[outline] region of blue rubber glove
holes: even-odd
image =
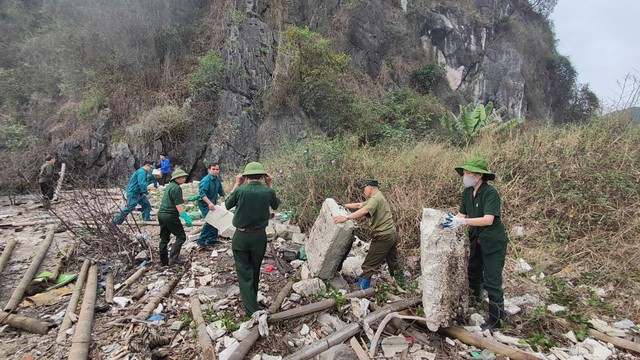
[[[190,217],[186,211],[183,211],[183,212],[179,214],[181,218],[185,220],[185,223],[187,227],[192,227],[193,225],[191,217]]]
[[[199,196],[197,195],[191,195],[193,196],[189,196],[187,199],[187,201],[195,201],[199,200]]]
[[[443,228],[449,228],[454,230],[461,226],[466,225],[466,221],[464,218],[456,217],[450,213],[447,213],[446,218],[445,216],[445,221],[441,224]]]

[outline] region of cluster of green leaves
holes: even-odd
[[[446,80],[446,75],[443,64],[430,63],[412,71],[411,76],[411,83],[424,94],[432,93],[435,87]]]
[[[389,293],[391,290],[391,286],[386,283],[382,283],[381,285],[376,288],[375,297],[376,302],[379,303],[386,303],[389,299]]]
[[[88,119],[93,112],[101,106],[107,105],[108,100],[106,95],[100,88],[96,87],[91,87],[82,101],[78,105],[76,109],[76,115],[79,120],[84,121]]]
[[[284,35],[284,51],[293,55],[292,67],[296,69],[295,73],[298,78],[293,80],[299,83],[299,101],[301,108],[314,119],[317,125],[329,134],[334,135],[348,127],[352,113],[354,98],[347,89],[345,75],[350,59],[348,55],[341,53],[337,54],[332,51],[330,40],[308,29],[295,26],[290,26]]]
[[[482,132],[490,129],[496,132],[507,131],[524,122],[524,118],[515,118],[502,122],[501,114],[507,110],[503,108],[495,110],[491,101],[485,105],[481,104],[462,106],[459,107],[459,114],[457,115],[450,112],[442,118],[442,126],[448,133],[450,139],[468,145]]]
[[[344,295],[344,294],[327,282],[325,282],[327,289],[323,296],[324,297],[328,297],[334,299],[336,302],[336,309],[339,317],[343,317],[343,307],[347,304],[347,300]]]
[[[188,85],[191,92],[194,96],[206,98],[211,98],[217,95],[219,88],[221,75],[224,67],[220,55],[215,52],[210,50],[200,59],[198,65],[189,77]]]
[[[216,311],[210,307],[203,313],[203,317],[206,322],[210,323],[214,322],[219,321],[221,322],[221,326],[231,332],[238,330],[240,328],[240,324],[236,322],[235,313],[232,311]]]
[[[19,149],[25,146],[33,137],[26,126],[10,116],[0,116],[0,149]]]

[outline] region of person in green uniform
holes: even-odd
[[[266,250],[267,241],[266,228],[269,222],[270,212],[269,208],[276,210],[281,202],[272,188],[272,177],[267,173],[262,164],[254,161],[246,165],[243,173],[236,176],[236,180],[232,191],[228,196],[225,203],[227,209],[236,208],[232,222],[236,230],[232,238],[232,247],[240,291],[241,298],[247,315],[251,316],[255,312],[259,310],[257,299],[258,288],[261,264]],[[247,179],[248,183],[244,184]]]
[[[502,287],[503,280],[502,275],[505,260],[508,238],[501,219],[501,202],[499,194],[496,189],[486,182],[495,179],[495,175],[488,171],[487,161],[479,157],[471,157],[462,166],[454,168],[463,178],[464,189],[458,214],[455,216],[448,214],[442,226],[446,228],[456,229],[467,224],[470,243],[470,253],[468,267],[468,278],[473,302],[481,301],[483,288],[487,290],[489,301],[489,321],[484,328],[493,329],[501,327],[501,320],[504,315],[504,295]]]
[[[46,155],[44,164],[41,166],[38,179],[45,206],[48,206],[50,202],[54,196],[54,177],[55,173],[54,166],[56,159],[53,155]]]
[[[162,265],[179,264],[183,263],[179,258],[181,248],[186,239],[186,235],[182,224],[180,218],[184,219],[187,227],[192,227],[192,220],[182,205],[184,202],[181,184],[185,183],[188,174],[182,170],[177,170],[173,172],[170,182],[165,188],[161,204],[158,213],[158,219],[160,226],[160,247],[159,245],[160,258]],[[171,233],[176,237],[175,242],[171,248],[170,254],[168,254],[168,246]]]
[[[220,175],[220,165],[215,162],[208,165],[208,174],[199,182],[198,207],[204,219],[210,211],[215,211],[215,205],[219,196],[227,196],[222,186],[222,179]],[[197,242],[198,246],[210,246],[216,244],[218,240],[218,229],[205,222]]]
[[[150,215],[151,211],[151,205],[147,197],[148,191],[148,176],[152,168],[152,161],[145,161],[142,167],[134,172],[131,177],[126,190],[127,204],[113,220],[114,224],[119,225],[123,223],[128,215],[135,209],[138,204],[142,206],[142,215],[143,221],[151,221]]]
[[[338,215],[334,217],[334,223],[343,223],[349,220],[361,218],[368,215],[371,219],[370,225],[373,238],[369,250],[362,266],[363,273],[358,280],[358,289],[366,289],[370,287],[371,278],[376,269],[386,260],[390,272],[402,286],[404,282],[404,274],[398,261],[398,253],[397,248],[398,236],[391,211],[387,201],[383,194],[379,189],[379,182],[375,179],[368,179],[363,182],[363,186],[364,196],[368,199],[362,203],[351,203],[343,205],[345,208],[356,211],[346,216]]]

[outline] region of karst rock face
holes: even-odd
[[[427,64],[439,64],[444,67],[448,84],[447,92],[468,103],[493,101],[497,107],[505,107],[509,117],[524,117],[534,108],[537,114],[551,114],[550,105],[553,100],[547,89],[553,87],[548,73],[536,73],[534,80],[526,70],[527,64],[543,61],[530,55],[536,51],[521,52],[522,46],[511,36],[505,35],[504,24],[515,19],[523,23],[545,22],[544,18],[532,12],[527,3],[519,0],[431,1],[390,0],[350,1],[333,0],[315,1],[240,1],[216,0],[210,5],[231,15],[220,17],[218,41],[209,46],[221,56],[224,65],[219,94],[212,102],[209,116],[200,116],[180,143],[158,139],[144,146],[118,143],[110,134],[109,111],[104,110],[96,114],[90,136],[85,143],[62,143],[57,146],[75,162],[74,166],[100,176],[125,178],[146,159],[157,159],[160,152],[167,152],[172,161],[197,178],[204,176],[204,161],[216,161],[240,166],[249,161],[258,160],[283,139],[301,140],[315,124],[299,107],[293,106],[277,109],[277,115],[266,110],[265,100],[278,74],[288,63],[279,45],[288,25],[306,27],[330,39],[334,51],[348,54],[351,58],[350,71],[359,74],[361,88],[367,82],[376,84],[378,91],[406,85],[411,71]],[[532,81],[536,81],[536,104],[527,101]],[[198,99],[186,98],[181,106],[189,111]],[[115,160],[119,171],[113,172]]]

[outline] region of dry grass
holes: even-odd
[[[324,199],[331,196],[341,203],[365,200],[356,184],[364,178],[377,177],[392,209],[401,238],[401,251],[407,253],[419,247],[419,225],[422,208],[429,207],[456,212],[462,188],[459,177],[453,168],[469,156],[477,155],[487,158],[497,178],[494,184],[501,194],[503,220],[508,232],[515,226],[524,226],[524,238],[511,238],[509,258],[524,257],[539,272],[553,274],[567,267],[577,271],[576,284],[605,287],[624,313],[640,313],[639,305],[628,298],[616,295],[619,289],[629,289],[626,293],[636,297],[640,291],[640,247],[637,243],[637,234],[640,230],[640,219],[638,212],[640,168],[640,127],[623,120],[595,121],[589,125],[558,128],[529,126],[522,131],[500,135],[486,135],[466,149],[455,148],[445,144],[427,141],[416,144],[388,144],[376,147],[360,147],[354,139],[328,141],[316,138],[304,144],[288,144],[267,163],[277,175],[276,186],[286,209],[296,209],[300,225],[307,229],[311,226]]]

